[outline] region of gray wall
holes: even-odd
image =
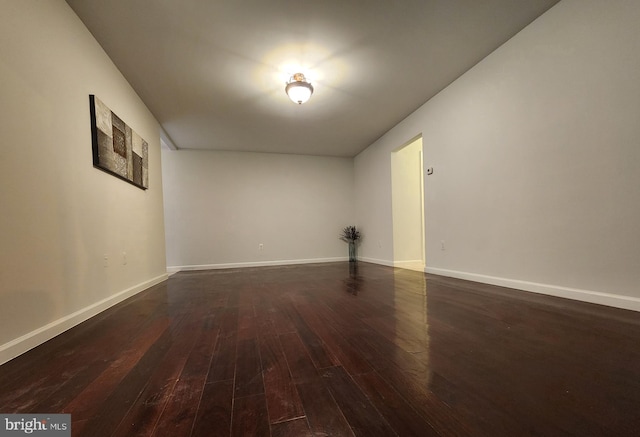
[[[630,308],[640,309],[640,170],[640,80],[640,3],[636,1],[563,0],[377,141],[355,158],[357,222],[370,238],[362,242],[362,256],[388,264],[393,258],[392,244],[390,152],[417,135],[423,135],[425,167],[434,166],[434,175],[425,177],[425,190],[427,271]],[[440,248],[440,241],[445,241],[445,251]]]
[[[63,0],[38,1],[2,1],[0,20],[0,206],[0,266],[0,363],[10,359],[134,293],[164,279],[166,275],[158,124],[85,27]],[[89,104],[89,94],[95,94],[150,144],[150,178],[147,192],[94,168],[92,162]],[[123,252],[127,253],[127,263],[123,264]]]
[[[344,260],[348,253],[346,244],[337,238],[343,227],[353,223],[354,218],[353,197],[353,159],[242,152],[221,152],[188,150],[172,151],[163,149],[162,158],[164,183],[167,244],[167,264],[170,270],[282,264]]]

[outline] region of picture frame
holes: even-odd
[[[93,166],[98,169],[110,174],[131,184],[143,190],[148,189],[149,170],[148,165],[148,143],[132,129],[106,105],[94,95],[90,95],[90,107]]]

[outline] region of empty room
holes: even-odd
[[[163,0],[0,0],[0,225],[0,435],[116,436],[640,436],[640,79],[640,2],[633,0],[408,0],[403,2]]]

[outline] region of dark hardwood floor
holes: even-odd
[[[640,436],[640,313],[621,310],[360,262],[357,267],[344,263],[189,272],[178,273],[165,282],[139,294],[0,367],[0,413],[71,413],[73,436],[404,436]]]

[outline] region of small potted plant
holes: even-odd
[[[349,261],[353,262],[357,261],[356,252],[356,243],[360,240],[361,236],[360,232],[356,228],[356,226],[348,226],[343,229],[341,234],[339,238],[349,244]]]

